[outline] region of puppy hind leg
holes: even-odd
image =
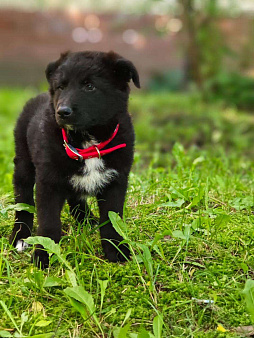
[[[35,170],[33,165],[28,158],[24,156],[25,157],[16,157],[14,161],[15,165],[13,183],[14,185],[15,203],[23,203],[35,206],[34,205],[33,190],[35,180]],[[24,242],[21,240],[30,236],[32,231],[33,223],[33,213],[28,213],[30,212],[22,210],[20,211],[16,211],[15,216],[15,223],[9,241],[21,252],[25,247]]]

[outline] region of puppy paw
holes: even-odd
[[[31,261],[39,268],[43,270],[44,269],[48,268],[49,264],[49,256],[46,250],[41,247],[43,246],[36,246],[36,248],[32,255]]]
[[[19,251],[24,251],[24,249],[29,245],[23,241],[23,239],[28,238],[31,234],[31,233],[28,227],[23,227],[19,224],[15,224],[12,232],[9,238],[9,243],[13,246]]]
[[[15,248],[16,248],[18,252],[22,252],[26,250],[29,246],[30,245],[22,240],[18,240],[15,246]]]
[[[105,254],[105,258],[110,262],[123,262],[127,261],[130,257],[130,250],[128,244],[124,243],[124,244],[119,245],[116,247],[112,244],[108,242],[106,244],[104,241],[103,245],[103,249]],[[118,244],[116,243],[115,243],[116,245]]]

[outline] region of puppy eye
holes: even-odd
[[[96,89],[94,85],[91,83],[85,83],[84,86],[83,86],[86,91],[94,91]]]

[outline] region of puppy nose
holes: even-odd
[[[64,118],[69,117],[72,113],[73,112],[71,108],[67,106],[60,106],[57,110],[57,114],[62,118]]]

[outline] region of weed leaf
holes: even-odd
[[[114,338],[127,338],[127,334],[130,328],[130,323],[129,323],[123,327],[115,327],[113,331]]]
[[[35,207],[31,205],[24,203],[16,203],[18,204],[9,205],[4,209],[1,210],[1,213],[3,213],[9,210],[22,211],[26,211],[30,213],[35,213]]]
[[[0,336],[1,338],[12,337],[12,334],[10,332],[2,330],[0,330]]]
[[[127,239],[127,235],[126,226],[122,219],[121,218],[118,214],[112,211],[109,211],[108,215],[111,222],[115,230],[125,239]]]
[[[77,286],[70,288],[71,287],[67,287],[64,291],[66,295],[73,298],[82,303],[87,307],[90,314],[94,313],[95,311],[95,307],[92,295],[90,294],[86,291],[84,289],[82,286]]]
[[[171,201],[164,203],[158,206],[163,207],[175,207],[173,208],[179,207],[179,208],[184,204],[185,200],[183,199],[178,199],[175,201]]]
[[[29,237],[26,239],[24,239],[24,241],[31,245],[35,245],[37,244],[41,245],[50,253],[57,254],[55,255],[60,256],[60,246],[57,244],[51,239],[47,237],[37,236],[33,236],[35,237]]]
[[[215,226],[223,226],[227,224],[230,219],[230,216],[225,214],[219,214],[215,219]]]
[[[153,322],[153,330],[155,338],[161,338],[162,334],[163,320],[161,316],[160,315],[156,315],[158,316],[154,317]]]
[[[254,280],[252,280],[248,279],[245,284],[244,290],[242,291],[245,297],[245,299],[246,305],[251,317],[252,322],[254,322]]]
[[[158,234],[155,234],[154,238],[151,244],[151,249],[153,249],[153,248],[157,243],[158,241],[162,239],[166,236],[172,235],[172,231],[170,230],[164,230],[162,234],[156,233]]]
[[[60,278],[52,276],[50,276],[46,278],[44,282],[43,287],[53,287],[61,285],[62,283]]]
[[[187,240],[186,236],[184,234],[181,230],[176,230],[172,232],[173,237],[185,240]]]
[[[131,314],[132,310],[132,308],[129,308],[127,311],[127,312],[123,321],[122,325],[124,325],[129,318]]]
[[[46,320],[48,321],[44,320],[42,320],[38,321],[35,325],[35,326],[40,327],[45,327],[52,323],[52,321]]]
[[[86,292],[82,286],[77,286],[70,288],[71,287],[67,287],[64,291],[64,293],[68,296],[85,305],[89,313],[93,318],[96,323],[101,330],[101,327],[98,319],[95,313],[95,306],[93,298],[91,294],[90,295],[87,291]]]
[[[76,275],[73,271],[69,270],[68,270],[65,272],[66,278],[68,281],[72,286],[72,287],[76,287],[77,285]]]
[[[102,307],[105,294],[105,290],[106,290],[108,284],[108,280],[98,280],[101,290],[101,297],[100,312],[102,308]]]
[[[154,335],[143,328],[139,331],[139,332],[137,336],[137,338],[154,338]]]
[[[69,298],[71,304],[76,311],[79,312],[84,320],[87,320],[89,316],[87,313],[87,311],[84,305],[78,301],[73,298]]]
[[[153,278],[153,263],[151,253],[147,245],[142,244],[138,244],[138,246],[142,249],[143,253],[142,255],[142,259],[147,271],[147,273],[151,282],[152,282]]]

